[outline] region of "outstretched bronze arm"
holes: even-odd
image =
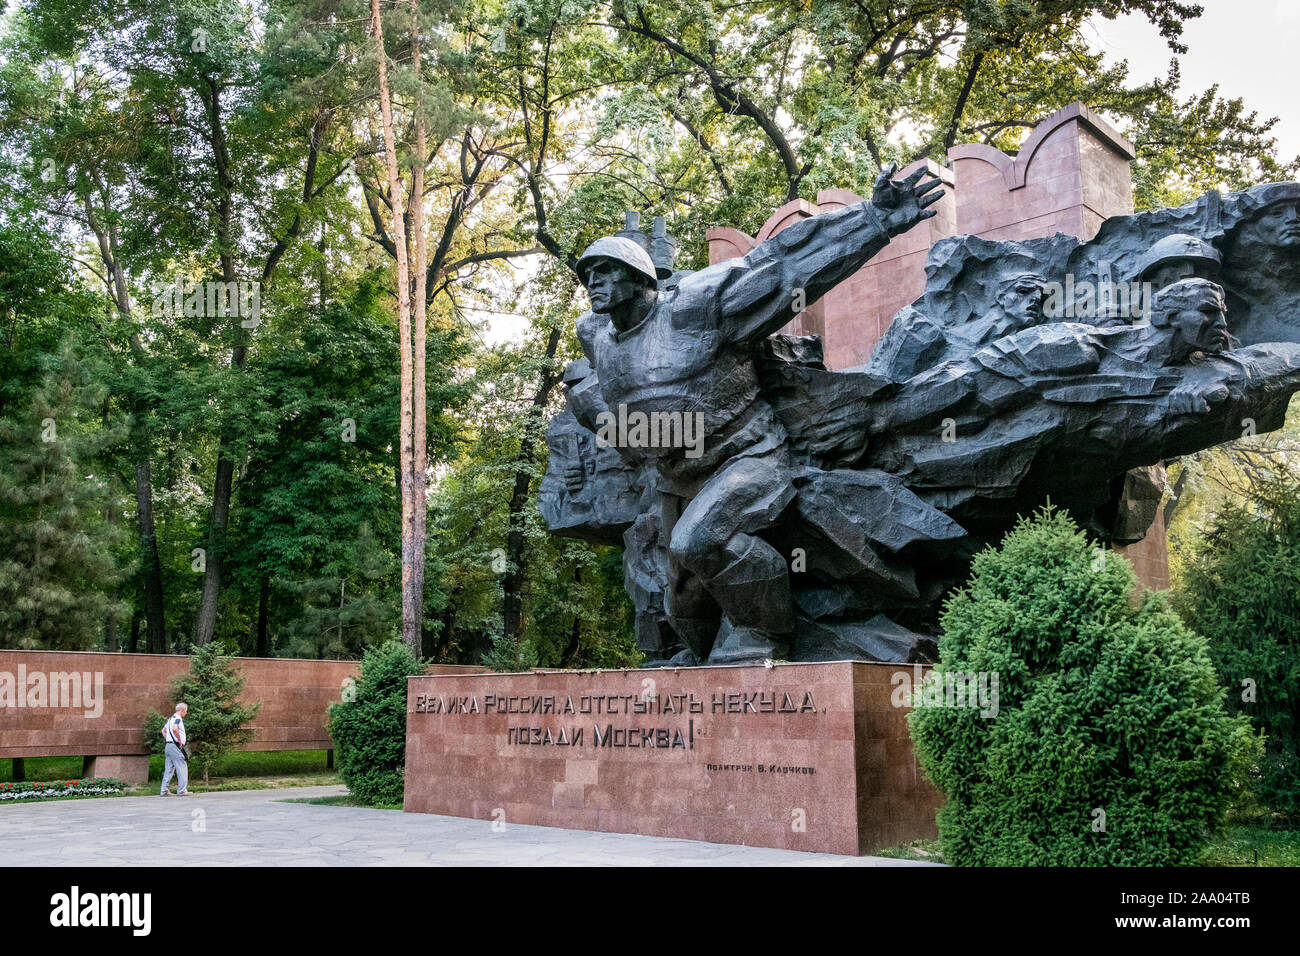
[[[744,257],[703,270],[683,281],[683,288],[710,282],[719,284],[719,321],[735,341],[757,341],[777,330],[859,269],[894,237],[936,214],[929,207],[943,195],[938,178],[925,178],[924,166],[902,180],[892,180],[893,163],[877,177],[872,199],[829,213],[805,218],[755,247]]]

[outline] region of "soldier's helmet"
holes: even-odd
[[[1238,195],[1237,204],[1241,214],[1241,222],[1250,221],[1267,212],[1274,206],[1300,202],[1300,183],[1287,181],[1262,184],[1250,187]]]
[[[588,270],[595,261],[605,258],[620,262],[646,278],[649,285],[657,284],[658,277],[654,263],[649,254],[637,243],[631,239],[619,236],[610,236],[596,240],[582,253],[577,262],[578,273],[584,285],[588,284]]]
[[[1217,271],[1222,262],[1221,254],[1209,243],[1197,237],[1186,234],[1174,234],[1165,237],[1154,243],[1138,263],[1136,279],[1143,282],[1161,266],[1167,263],[1180,260],[1190,260],[1206,265],[1211,272]]]

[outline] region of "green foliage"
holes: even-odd
[[[92,384],[92,372],[69,347],[53,359],[42,385],[29,395],[26,409],[0,420],[0,648],[88,650],[99,637],[106,618],[118,617],[123,609],[111,593],[122,576],[113,553],[122,532],[111,519],[119,504],[110,482],[95,466],[96,456],[120,434],[97,420],[105,407],[103,390]]]
[[[1204,639],[1188,630],[1157,593],[1141,595],[1129,562],[1109,552],[1095,550],[1067,515],[1048,508],[1019,523],[997,550],[987,549],[975,558],[969,583],[946,603],[937,675],[968,673],[998,674],[997,712],[991,719],[970,707],[919,706],[908,716],[918,758],[927,775],[948,798],[938,817],[943,858],[957,865],[1192,865],[1216,829],[1259,746],[1245,718],[1228,716]]]
[[[232,547],[234,568],[233,597],[246,605],[257,597],[262,579],[270,580],[277,597],[269,613],[273,650],[296,657],[359,657],[363,647],[390,637],[400,583],[400,567],[396,557],[401,512],[394,481],[398,410],[397,342],[393,323],[381,303],[382,290],[373,274],[362,275],[345,301],[331,303],[322,311],[304,308],[285,313],[276,326],[264,329],[265,354],[249,376],[251,393],[245,395],[250,463],[236,491]],[[429,338],[430,446],[435,457],[454,439],[454,430],[439,410],[462,401],[461,388],[446,381],[461,352],[458,334],[432,328]],[[243,644],[247,629],[234,636]]]
[[[599,668],[637,667],[644,657],[636,647],[633,629],[635,612],[623,587],[622,548],[589,545],[583,542],[548,537],[532,576],[529,637],[541,667]]]
[[[502,632],[498,631],[490,636],[490,647],[480,656],[479,663],[497,672],[511,673],[528,671],[539,665],[539,654],[534,642],[526,637],[515,642]]]
[[[289,656],[316,658],[352,659],[360,656],[364,648],[394,636],[399,615],[391,584],[396,575],[396,560],[379,544],[367,524],[361,529],[352,551],[332,568],[294,583],[291,588],[300,612],[284,626],[284,641]]]
[[[525,294],[528,313],[538,316],[522,342],[481,349],[475,356],[472,409],[463,422],[464,446],[431,495],[429,560],[431,587],[429,597],[438,637],[431,656],[439,660],[481,663],[494,669],[515,671],[535,667],[634,666],[640,659],[632,634],[632,608],[622,586],[621,549],[595,546],[549,535],[537,506],[537,492],[547,467],[546,427],[561,398],[554,377],[577,347],[556,334],[555,322],[573,312],[573,279],[550,267]],[[527,480],[529,490],[514,521],[522,566],[522,633],[512,636],[504,633],[504,581],[513,567],[509,552],[512,500],[518,475]],[[537,403],[538,383],[550,380],[553,388],[541,407]]]
[[[340,776],[357,800],[370,804],[401,804],[403,797],[407,701],[407,677],[422,673],[423,667],[402,642],[395,640],[367,649],[362,659],[360,677],[343,701],[329,707],[328,728],[336,749],[336,765]]]
[[[1292,399],[1282,429],[1261,434],[1245,434],[1240,438],[1184,456],[1168,467],[1168,494],[1163,508],[1167,531],[1171,580],[1177,588],[1182,579],[1185,566],[1196,560],[1201,547],[1204,529],[1226,505],[1254,498],[1260,492],[1277,482],[1300,482],[1300,400]]]
[[[708,0],[688,4],[556,3],[551,0],[518,0],[492,9],[486,33],[495,33],[484,81],[494,96],[517,107],[519,91],[538,90],[554,99],[529,104],[533,137],[540,122],[550,123],[555,151],[575,156],[563,184],[545,184],[554,199],[549,230],[570,251],[619,224],[625,207],[667,214],[671,231],[682,239],[682,264],[697,268],[707,262],[706,228],[723,223],[753,234],[779,204],[832,187],[869,193],[873,176],[891,160],[902,166],[925,156],[943,164],[952,145],[979,142],[1014,152],[1032,127],[1052,112],[1080,100],[1110,118],[1135,145],[1135,203],[1138,209],[1183,201],[1207,189],[1287,178],[1297,170],[1296,157],[1277,157],[1273,118],[1260,117],[1217,87],[1203,92],[1184,90],[1175,64],[1164,77],[1144,78],[1097,48],[1094,23],[1128,14],[1145,18],[1177,57],[1184,22],[1200,15],[1199,5],[1168,0],[1069,0],[1047,3],[953,0],[901,5],[891,0],[772,0],[758,6]],[[574,111],[550,113],[556,99]],[[592,23],[610,23],[612,30],[592,30]]]
[[[1247,716],[1266,737],[1266,750],[1253,778],[1258,796],[1265,804],[1293,818],[1300,818],[1300,482],[1280,480],[1257,487],[1245,501],[1226,504],[1210,522],[1182,574],[1175,604],[1190,627],[1207,637],[1216,668],[1229,689],[1229,710]]]
[[[107,415],[83,415],[87,451],[64,462],[101,482],[103,520],[92,518],[88,485],[59,539],[84,557],[79,527],[100,562],[38,573],[0,569],[0,589],[27,595],[29,622],[0,640],[46,647],[59,624],[61,646],[135,646],[138,627],[153,544],[158,548],[166,645],[181,646],[194,626],[201,580],[191,552],[200,546],[223,567],[214,639],[241,652],[352,655],[389,634],[383,622],[398,592],[397,364],[386,178],[377,159],[374,46],[365,2],[323,6],[315,0],[25,0],[0,19],[0,416],[19,430],[66,334],[95,363]],[[1079,98],[1114,120],[1136,145],[1135,200],[1138,208],[1181,201],[1208,187],[1287,178],[1297,166],[1275,152],[1272,123],[1217,88],[1189,96],[1175,70],[1148,82],[1091,46],[1089,22],[1130,13],[1144,17],[1177,55],[1182,24],[1199,9],[1179,0],[1063,0],[1059,2],[828,0],[629,5],[605,0],[448,0],[419,4],[423,75],[414,76],[407,15],[384,17],[399,129],[420,109],[433,147],[425,165],[430,225],[429,446],[432,474],[425,644],[438,659],[590,666],[634,663],[629,606],[616,575],[616,551],[549,539],[533,503],[546,462],[544,423],[557,404],[556,374],[577,352],[571,323],[583,304],[569,265],[581,247],[620,225],[625,208],[666,215],[686,268],[707,263],[706,228],[726,224],[754,233],[780,203],[840,186],[865,194],[879,169],[976,141],[1014,150],[1046,114]],[[260,281],[264,323],[254,331],[211,317],[156,312],[157,292],[177,279],[227,278]],[[466,353],[476,311],[528,318],[525,340]],[[217,454],[237,464],[226,532],[213,531]],[[142,541],[134,479],[148,472],[157,541]],[[14,503],[12,486],[0,533],[31,542],[34,519]],[[523,627],[497,648],[506,585]],[[536,246],[545,249],[542,267],[513,272]],[[404,170],[416,161],[411,143],[400,142]],[[495,570],[499,550],[510,550],[507,572]],[[350,418],[356,441],[339,438]]]
[[[172,680],[173,700],[188,704],[188,712],[184,719],[188,747],[193,761],[202,772],[206,784],[213,766],[230,752],[253,740],[253,730],[244,726],[255,717],[261,707],[261,701],[245,706],[240,703],[245,681],[240,667],[232,658],[222,655],[220,647],[215,642],[196,649],[190,656],[190,669]],[[169,716],[150,710],[145,720],[144,733],[154,752],[163,753],[165,743],[161,728]]]
[[[76,237],[79,266],[111,289],[93,301],[109,362],[100,374],[115,407],[128,410],[143,449],[120,447],[108,456],[118,488],[133,490],[140,467],[149,467],[168,644],[180,645],[194,624],[202,575],[193,563],[195,546],[225,560],[215,639],[230,650],[338,653],[328,642],[303,637],[322,630],[321,586],[344,587],[348,654],[387,631],[373,624],[396,588],[397,491],[393,481],[397,427],[396,336],[384,271],[370,250],[366,209],[355,201],[355,155],[372,151],[364,132],[373,76],[363,18],[322,18],[315,3],[293,0],[255,9],[228,0],[136,3],[36,0],[8,13],[0,29],[0,184],[22,200],[0,208],[0,261],[14,261],[14,275],[0,267],[0,315],[11,325],[10,352],[0,355],[0,414],[11,391],[50,349],[44,303],[73,270],[70,248],[54,281],[39,280],[50,264],[25,236],[44,236],[32,221]],[[260,282],[263,325],[253,332],[211,317],[158,309],[158,292],[178,279],[206,280],[229,275]],[[455,402],[459,331],[439,324],[436,308],[429,335],[430,454],[436,464],[449,437],[440,410]],[[226,534],[213,532],[213,478],[218,450],[238,465]],[[118,589],[142,611],[144,579],[141,573]],[[141,528],[119,562],[144,568]],[[340,439],[346,418],[356,421],[356,441]],[[369,525],[377,548],[360,543]],[[8,301],[11,289],[33,305]]]
[[[0,350],[0,416],[18,409],[45,377],[45,359],[57,354],[70,333],[84,331],[97,306],[96,297],[78,285],[67,264],[68,250],[46,232],[39,220],[23,211],[21,198],[0,187],[0,336],[7,347]]]

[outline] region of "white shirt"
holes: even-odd
[[[165,722],[162,733],[166,740],[179,746],[184,746],[186,742],[186,734],[182,718],[178,712]]]

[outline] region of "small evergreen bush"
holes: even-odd
[[[1068,516],[1049,507],[1020,522],[997,549],[987,549],[975,558],[969,583],[946,603],[937,673],[998,674],[997,715],[986,719],[976,707],[919,706],[908,716],[920,766],[947,798],[938,818],[943,858],[956,865],[1195,865],[1259,748],[1245,719],[1230,717],[1203,639],[1187,629],[1158,593],[1140,591],[1131,565],[1115,553],[1095,549]]]
[[[358,801],[374,804],[400,804],[403,799],[407,697],[407,677],[423,673],[423,667],[404,643],[394,640],[366,650],[361,665],[360,678],[343,702],[330,705],[328,727],[335,745],[339,775]]]

